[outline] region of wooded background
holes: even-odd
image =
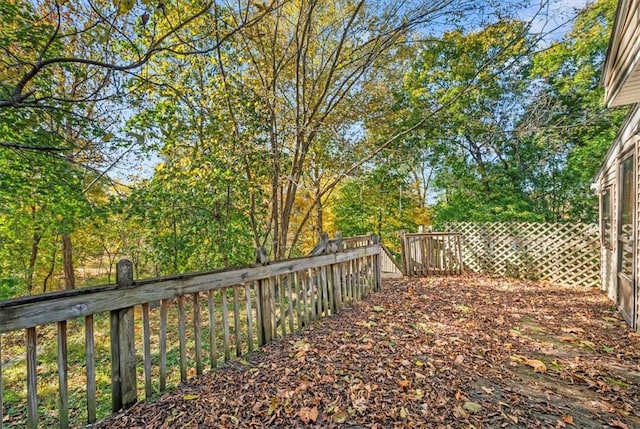
[[[264,245],[273,260],[308,253],[320,233],[379,234],[394,252],[400,252],[397,231],[452,221],[595,221],[597,204],[589,186],[625,112],[605,109],[598,82],[615,8],[614,0],[598,0],[575,12],[553,2],[451,0],[386,2],[373,0],[244,2],[93,0],[83,2],[0,0],[0,299],[114,281],[114,263],[123,256],[133,261],[137,278],[244,264],[253,261],[256,248]]]

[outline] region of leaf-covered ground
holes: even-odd
[[[498,428],[521,427],[640,428],[640,334],[632,333],[606,297],[598,289],[554,287],[538,283],[474,276],[388,280],[382,290],[350,309],[308,327],[302,334],[288,337],[263,347],[260,353],[230,363],[225,368],[196,379],[153,402],[139,403],[128,411],[96,425],[101,428],[314,427],[369,427]]]

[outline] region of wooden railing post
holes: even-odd
[[[402,264],[404,271],[404,275],[410,277],[412,273],[410,269],[410,256],[408,246],[408,240],[406,234],[404,230],[400,231],[401,248]]]
[[[261,331],[261,346],[271,341],[275,336],[275,326],[273,314],[274,304],[274,297],[272,292],[271,279],[263,279],[256,281],[258,300],[260,308],[259,316],[261,320],[258,322],[258,327]],[[264,246],[260,246],[257,250],[256,262],[263,265],[267,265],[269,263],[266,250]]]
[[[137,402],[137,390],[134,321],[134,307],[126,307],[111,311],[111,351],[112,395],[112,411],[116,412],[121,409],[130,407]],[[116,275],[118,288],[125,289],[133,286],[133,263],[128,260],[120,260],[116,266]]]
[[[381,267],[382,263],[381,258],[381,253],[374,256],[373,261],[373,268],[372,266],[374,281],[374,291],[381,291]],[[380,236],[375,235],[372,236],[373,244],[380,246],[380,252],[382,252],[382,249]]]

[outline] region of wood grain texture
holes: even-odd
[[[83,289],[72,294],[62,293],[54,293],[31,300],[11,300],[0,302],[0,333],[37,326],[109,311],[180,296],[234,285],[249,281],[260,280],[271,277],[342,262],[380,253],[380,245],[372,245],[353,249],[340,253],[287,260],[264,265],[240,268],[229,270],[201,273],[135,282],[132,286],[121,290],[111,286]]]
[[[37,428],[38,424],[37,393],[37,375],[36,328],[28,328],[26,331],[26,338],[27,350],[26,354],[27,366],[27,426],[29,429],[33,429]]]
[[[61,429],[69,427],[69,403],[68,380],[68,364],[67,341],[67,321],[63,321],[57,323],[58,361],[58,376],[59,390],[58,394],[59,400],[58,406],[59,412],[59,426]]]
[[[94,319],[93,314],[85,317],[85,345],[86,355],[85,357],[87,385],[87,423],[91,424],[96,421],[96,370],[95,363],[96,361],[95,350]]]

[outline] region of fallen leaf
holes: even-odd
[[[402,419],[406,419],[408,414],[406,409],[405,407],[401,407],[400,412],[400,416]]]
[[[561,328],[561,332],[568,333],[584,333],[584,330],[581,328],[573,327],[570,327],[566,328]]]
[[[398,381],[399,386],[404,388],[405,387],[409,385],[409,380],[405,379]]]
[[[381,312],[384,311],[384,307],[380,306],[373,306],[373,311],[377,312]]]
[[[268,407],[267,413],[268,415],[272,415],[279,405],[279,399],[277,396],[273,396],[275,397],[272,397],[269,408]]]
[[[463,408],[467,411],[472,414],[474,414],[482,410],[483,407],[479,404],[478,404],[474,402],[468,401],[464,403]]]
[[[493,390],[495,389],[491,388],[488,388],[484,386],[482,386],[481,389],[486,393],[491,395],[493,394]]]
[[[574,421],[572,416],[568,415],[564,415],[562,418],[563,421],[568,424],[573,425],[574,425]]]
[[[304,408],[301,408],[298,414],[301,420],[306,424],[308,424],[317,420],[319,414],[318,409],[317,407],[310,408],[306,407],[302,407]]]
[[[455,360],[455,363],[458,364],[462,364],[464,361],[464,356],[462,355],[458,355]]]
[[[526,359],[522,362],[526,365],[532,367],[534,372],[540,373],[544,373],[548,370],[546,366],[542,361],[534,359]]]
[[[333,414],[333,422],[336,423],[340,424],[345,422],[349,418],[349,414],[344,410],[339,410]]]
[[[623,429],[628,429],[628,425],[623,422],[619,420],[611,420],[613,421],[609,422],[609,426],[616,428]]]
[[[183,400],[187,401],[192,400],[198,399],[199,397],[199,395],[191,394],[185,394],[187,395],[183,395]]]

